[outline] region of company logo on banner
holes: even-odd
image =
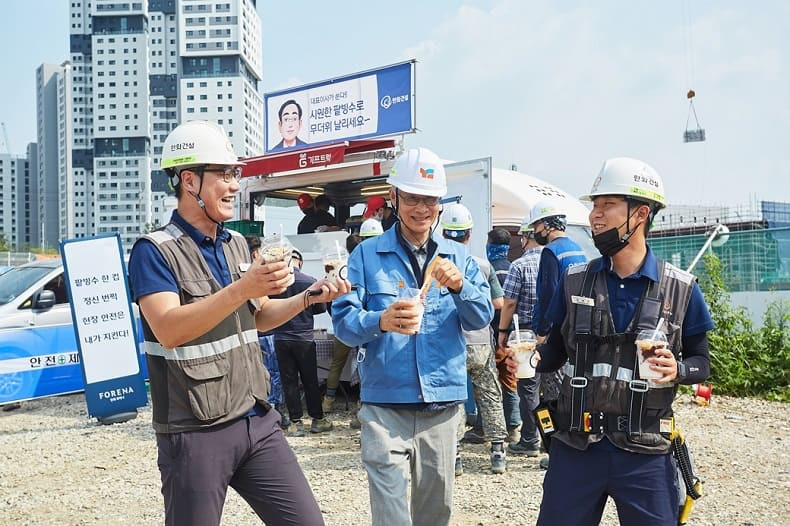
[[[414,60],[376,70],[368,71],[282,91],[265,94],[266,153],[280,152],[333,142],[399,134],[414,131],[413,81],[414,75]]]
[[[77,343],[80,354],[85,386],[85,395],[89,414],[96,417],[103,417],[130,411],[147,404],[147,395],[140,364],[135,331],[136,325],[132,310],[124,268],[120,238],[118,233],[95,237],[61,242],[61,248]]]

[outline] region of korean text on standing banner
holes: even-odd
[[[272,153],[347,140],[378,137],[413,132],[415,128],[414,115],[414,60],[374,70],[367,71],[303,86],[265,94],[266,152]],[[296,145],[289,148],[283,147],[284,136],[281,131],[280,111],[288,101],[294,101],[301,112]],[[297,119],[292,114],[283,119]]]
[[[147,396],[137,347],[136,328],[122,256],[122,248],[119,235],[111,234],[95,237],[61,242],[61,248],[75,331],[85,383],[85,394],[89,414],[97,418],[129,411],[147,404]]]

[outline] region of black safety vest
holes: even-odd
[[[597,260],[584,265],[573,267],[566,273],[564,293],[568,312],[561,328],[569,358],[557,405],[558,430],[554,437],[570,446],[581,450],[605,436],[618,447],[633,452],[651,454],[666,454],[671,446],[667,436],[671,430],[672,402],[677,390],[677,384],[656,385],[639,379],[634,340],[639,330],[655,328],[662,317],[669,347],[678,359],[681,354],[682,325],[694,286],[694,276],[659,259],[659,282],[650,282],[641,298],[634,316],[624,333],[616,333],[610,311],[605,269],[595,273],[590,269],[598,264]]]

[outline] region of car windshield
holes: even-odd
[[[0,305],[6,304],[12,301],[53,270],[49,267],[28,266],[30,267],[16,267],[5,273],[0,276]]]

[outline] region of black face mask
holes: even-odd
[[[534,231],[534,238],[537,243],[542,246],[544,246],[548,244],[549,240],[548,236],[541,232]]]
[[[599,234],[593,236],[594,245],[603,256],[610,257],[616,254],[629,244],[629,240],[634,232],[627,226],[627,231],[621,238],[618,233],[620,228],[629,224],[630,216],[619,228],[612,228]]]
[[[613,228],[593,236],[594,245],[603,256],[611,257],[612,256],[624,248],[628,243],[628,234],[622,238],[619,237],[617,228]]]

